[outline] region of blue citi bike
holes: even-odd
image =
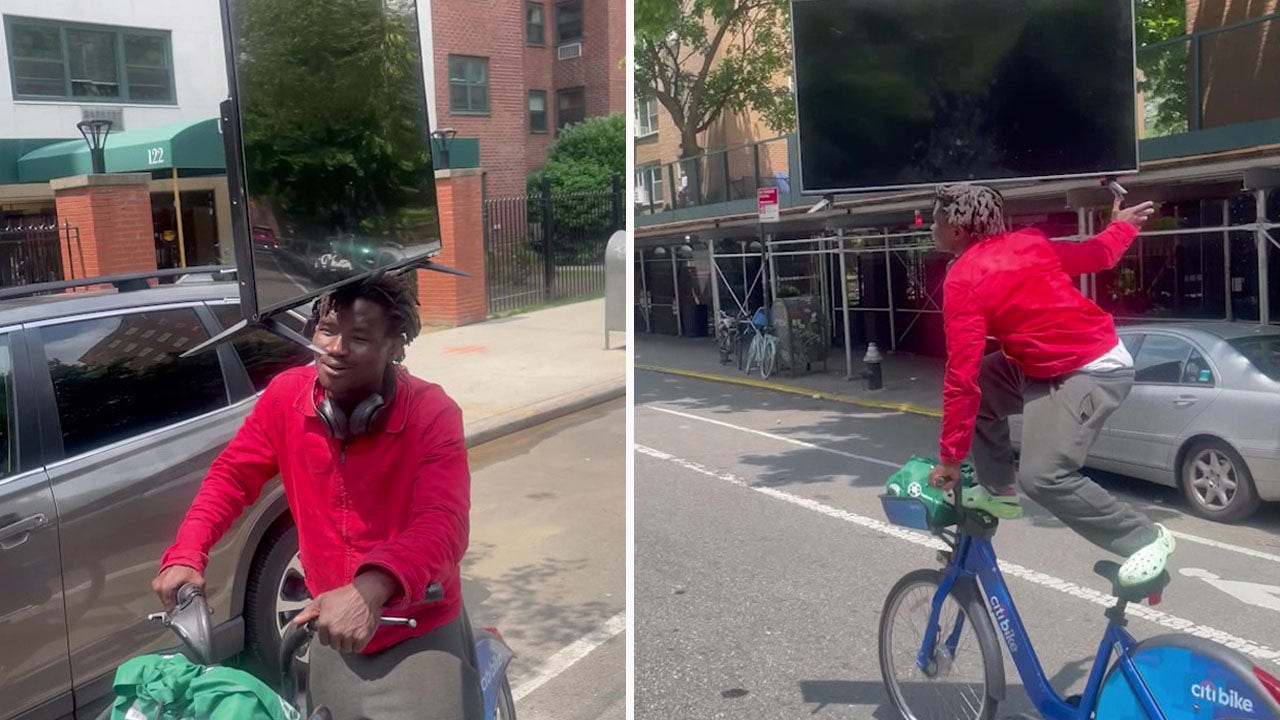
[[[1005,696],[1005,675],[1000,640],[1007,649],[1035,709],[1045,720],[1280,720],[1280,681],[1235,651],[1208,640],[1184,634],[1165,634],[1138,642],[1126,629],[1125,607],[1131,603],[1158,604],[1169,573],[1141,586],[1125,587],[1117,582],[1118,563],[1100,560],[1092,569],[1109,583],[1116,602],[1105,610],[1106,626],[1082,694],[1063,698],[1050,685],[1001,573],[992,542],[999,521],[991,515],[955,505],[955,528],[938,527],[917,497],[885,495],[880,498],[888,520],[895,525],[932,532],[948,546],[938,554],[942,569],[920,569],[907,574],[890,590],[882,612],[879,633],[879,663],[893,707],[907,720],[991,720]]]

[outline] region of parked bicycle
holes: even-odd
[[[720,364],[725,365],[733,361],[735,352],[741,352],[738,348],[739,340],[739,330],[740,318],[735,318],[720,310],[718,314],[716,324],[716,337]]]
[[[991,720],[1006,692],[1001,637],[1039,715],[1049,720],[1190,720],[1194,718],[1235,718],[1239,720],[1274,720],[1280,717],[1280,681],[1221,644],[1183,634],[1162,635],[1138,642],[1126,630],[1125,608],[1130,603],[1158,604],[1169,573],[1138,587],[1120,586],[1117,562],[1100,561],[1093,570],[1109,583],[1116,602],[1104,612],[1107,623],[1083,693],[1062,699],[1051,687],[1001,574],[992,541],[999,522],[988,514],[955,506],[956,530],[932,527],[925,505],[916,497],[884,495],[881,503],[891,523],[934,533],[949,546],[939,554],[942,570],[922,569],[907,574],[890,590],[881,617],[878,652],[882,676],[893,706],[908,720],[931,718]]]
[[[752,319],[751,326],[753,331],[752,338],[748,347],[744,370],[749,375],[753,368],[758,368],[762,378],[767,379],[776,369],[778,358],[778,338],[774,333],[764,308],[759,308]]]

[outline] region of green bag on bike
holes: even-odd
[[[938,461],[914,456],[886,482],[886,495],[917,498],[925,507],[929,525],[933,527],[945,527],[956,523],[957,519],[954,507],[953,493],[929,486],[928,476]],[[975,484],[974,468],[968,463],[961,465],[961,487],[969,487]]]

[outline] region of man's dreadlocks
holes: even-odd
[[[418,311],[419,303],[409,284],[397,276],[380,273],[363,281],[342,287],[320,297],[313,303],[311,315],[303,333],[309,338],[313,336],[321,318],[332,312],[351,307],[357,299],[364,299],[375,303],[382,307],[386,316],[389,335],[404,335],[406,346],[417,337],[421,329],[421,323]],[[394,360],[398,363],[404,359],[403,351]]]

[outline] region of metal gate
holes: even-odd
[[[486,199],[484,205],[487,310],[490,315],[518,311],[545,303],[602,296],[605,289],[604,257],[607,244],[613,233],[624,228],[621,176],[615,176],[609,188],[589,192],[554,193],[549,182],[544,182],[540,194]]]
[[[78,243],[78,230],[67,224],[60,225],[52,220],[30,223],[16,223],[0,226],[0,288],[64,280],[63,251],[71,253],[73,272],[75,258],[71,248]]]

